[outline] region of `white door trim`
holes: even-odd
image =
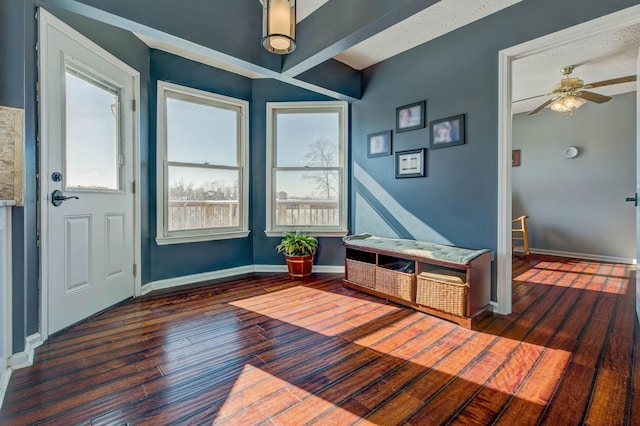
[[[49,207],[47,178],[49,174],[47,163],[44,159],[48,158],[48,143],[46,132],[42,130],[47,128],[46,117],[44,109],[48,95],[48,88],[44,76],[50,71],[46,53],[48,49],[47,27],[51,27],[64,34],[79,44],[95,53],[130,76],[134,82],[134,99],[140,100],[140,77],[139,72],[82,35],[44,9],[38,8],[39,30],[39,91],[38,100],[40,141],[38,154],[40,159],[39,172],[40,179],[39,198],[40,272],[41,287],[40,296],[40,333],[44,342],[48,336],[48,303],[49,299],[48,262],[47,220]],[[137,296],[141,295],[141,241],[140,192],[137,187],[134,196],[134,261],[138,266],[137,274],[134,279],[134,287],[133,294]],[[133,148],[134,152],[134,180],[139,188],[140,176],[140,109],[136,108],[133,120],[134,132]]]
[[[595,34],[640,23],[640,4],[536,39],[499,51],[498,138],[498,217],[497,282],[497,313],[505,315],[511,313],[511,287],[512,283],[511,256],[511,216],[512,212],[511,163],[512,137],[512,96],[511,92],[512,82],[512,62],[517,59],[526,57],[575,41],[591,36]]]

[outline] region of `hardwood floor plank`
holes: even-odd
[[[561,378],[570,358],[570,352],[558,350],[546,349],[540,358],[538,363],[531,373],[500,414],[494,424],[502,426],[521,425],[535,425],[549,402]]]
[[[607,332],[611,324],[611,317],[615,308],[615,300],[611,302],[610,298],[605,298],[606,303],[601,303],[596,305],[596,310],[600,309],[600,313],[604,310],[603,305],[606,305],[606,309],[610,316],[608,319],[601,319],[596,315],[593,316],[587,326],[586,330],[582,336],[571,361],[591,368],[595,368],[600,360],[606,342]],[[604,300],[601,297],[600,301]]]
[[[505,405],[517,391],[520,385],[524,382],[542,354],[544,348],[537,346],[525,344],[520,344],[510,355],[507,361],[500,366],[495,374],[481,387],[479,391],[455,418],[455,424],[488,424],[492,423]]]
[[[298,404],[274,419],[275,423],[283,423],[283,419],[299,418],[299,413],[309,413],[314,412],[318,418],[325,413],[317,407],[316,396],[333,404],[326,411],[330,411],[336,406],[341,404],[352,395],[358,394],[363,389],[367,387],[387,371],[395,369],[406,361],[399,356],[403,351],[406,345],[410,345],[412,340],[416,338],[426,330],[431,330],[429,324],[435,320],[419,315],[423,320],[410,326],[415,330],[422,330],[417,333],[398,333],[373,345],[368,349],[373,349],[386,354],[372,362],[364,368],[354,370],[351,375],[344,377],[340,381],[313,394],[313,398],[305,398]],[[387,352],[382,350],[382,343],[392,343]],[[302,399],[302,393],[297,395]]]
[[[545,425],[574,424],[581,424],[585,411],[587,407],[594,378],[596,373],[595,369],[576,363],[570,362],[561,381],[561,385],[556,391],[547,411],[543,415],[540,424]]]
[[[408,419],[407,424],[412,425],[441,424],[451,419],[455,414],[483,385],[491,376],[494,372],[504,361],[504,357],[487,351],[474,360],[473,364],[459,374],[440,392],[433,397]]]
[[[615,321],[608,338],[607,345],[602,364],[602,368],[612,371],[627,377],[631,377],[633,357],[634,333],[636,318],[635,306],[624,302],[624,297],[621,294],[616,313]]]
[[[588,425],[594,425],[609,424],[611,425],[624,424],[626,415],[627,391],[630,390],[629,385],[630,378],[606,369],[600,369],[597,378],[592,394],[592,399],[584,422]]]
[[[342,274],[316,274],[308,280],[292,280],[285,274],[252,274],[217,282],[156,292],[138,299],[126,301],[50,337],[35,353],[36,364],[13,373],[0,415],[0,424],[152,425],[161,424],[293,424],[342,425],[346,424],[407,425],[443,424],[637,424],[640,413],[640,346],[635,308],[635,274],[633,266],[536,255],[513,259],[513,314],[488,316],[474,331],[342,286]]]

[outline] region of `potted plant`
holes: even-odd
[[[297,231],[294,233],[284,233],[281,242],[276,247],[277,252],[281,253],[284,252],[290,276],[295,277],[306,277],[311,275],[312,267],[318,243],[316,238]]]

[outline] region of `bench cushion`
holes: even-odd
[[[421,241],[373,236],[374,235],[364,233],[344,237],[343,241],[352,246],[365,247],[390,252],[428,259],[432,259],[462,265],[467,265],[470,261],[484,253],[489,251],[485,249],[475,250]]]

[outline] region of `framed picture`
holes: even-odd
[[[455,116],[446,118],[430,122],[431,134],[429,149],[435,149],[453,146],[465,144],[465,114]]]
[[[375,157],[386,156],[391,155],[392,151],[392,130],[385,131],[371,134],[367,135],[367,156],[370,158]]]
[[[521,164],[521,150],[517,149],[518,150],[512,150],[512,167],[519,167]]]
[[[426,153],[426,149],[420,149],[396,152],[395,157],[395,178],[403,178],[422,177],[426,176],[426,163],[425,159]]]
[[[396,108],[396,132],[398,133],[423,128],[425,127],[426,117],[426,100]]]

